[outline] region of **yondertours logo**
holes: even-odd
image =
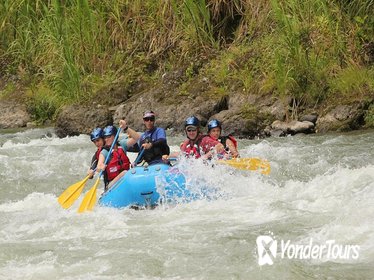
[[[333,240],[328,240],[323,244],[314,244],[312,237],[307,244],[296,244],[287,239],[287,241],[281,240],[279,241],[268,235],[262,235],[257,237],[256,241],[258,257],[258,264],[261,266],[267,264],[271,266],[276,258],[285,259],[325,259],[332,260],[343,259],[347,260],[352,259],[357,260],[359,256],[359,245],[346,245],[338,244]],[[281,252],[277,253],[279,248]]]
[[[276,256],[277,250],[277,241],[275,240],[270,236],[264,236],[258,236],[256,240],[258,256],[258,262],[260,266],[267,264],[271,265],[273,264],[273,260]]]

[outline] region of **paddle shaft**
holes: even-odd
[[[137,165],[142,157],[144,153],[145,149],[143,148],[142,148],[135,160],[132,165],[132,167],[138,166]]]

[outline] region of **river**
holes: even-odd
[[[215,199],[208,198],[175,205],[164,205],[152,210],[115,209],[96,206],[92,212],[78,214],[77,209],[83,196],[68,210],[62,209],[56,199],[68,186],[83,179],[95,148],[86,135],[61,139],[56,137],[51,127],[13,132],[0,132],[0,279],[292,279],[374,279],[374,130],[342,134],[300,136],[239,141],[239,150],[242,157],[258,157],[269,160],[272,172],[267,176],[253,172],[236,170],[226,165],[206,166],[198,162],[194,165],[181,164],[197,182],[206,182],[217,189],[219,194]],[[276,242],[262,243],[265,250],[260,253],[256,243],[261,235]],[[168,139],[173,151],[177,149],[182,137]],[[89,180],[83,192],[87,192],[95,180]],[[269,262],[260,264],[260,260]]]

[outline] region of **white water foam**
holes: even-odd
[[[198,278],[225,279],[234,277],[245,278],[250,274],[253,279],[290,278],[354,278],[369,279],[370,269],[374,259],[373,198],[374,167],[372,158],[371,143],[365,134],[357,139],[352,136],[270,139],[266,141],[240,142],[242,157],[258,157],[268,159],[272,165],[269,177],[253,172],[239,171],[225,165],[206,166],[200,161],[189,165],[182,160],[181,165],[196,192],[207,185],[218,190],[214,199],[206,197],[192,202],[157,208],[152,211],[136,211],[129,209],[113,209],[96,206],[92,212],[77,215],[77,209],[84,195],[68,210],[62,209],[57,202],[58,195],[70,185],[83,179],[95,148],[90,142],[88,136],[71,137],[64,139],[31,139],[27,145],[10,139],[0,149],[2,179],[0,186],[0,278],[9,279],[9,274],[14,279],[57,279]],[[355,262],[342,263],[324,262],[279,262],[270,267],[258,268],[255,244],[256,237],[271,230],[277,236],[303,243],[311,238],[321,243],[332,238],[343,244],[359,244],[361,257]],[[84,193],[95,183],[88,181]],[[358,142],[360,147],[349,145]],[[176,144],[171,150],[179,150]]]

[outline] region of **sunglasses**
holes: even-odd
[[[186,130],[188,131],[186,132],[194,132],[198,130],[194,128],[190,128]]]
[[[155,121],[155,118],[151,117],[147,117],[142,119],[146,122],[151,121],[151,122]]]
[[[91,141],[94,143],[101,141],[99,140],[101,139],[96,139]]]

